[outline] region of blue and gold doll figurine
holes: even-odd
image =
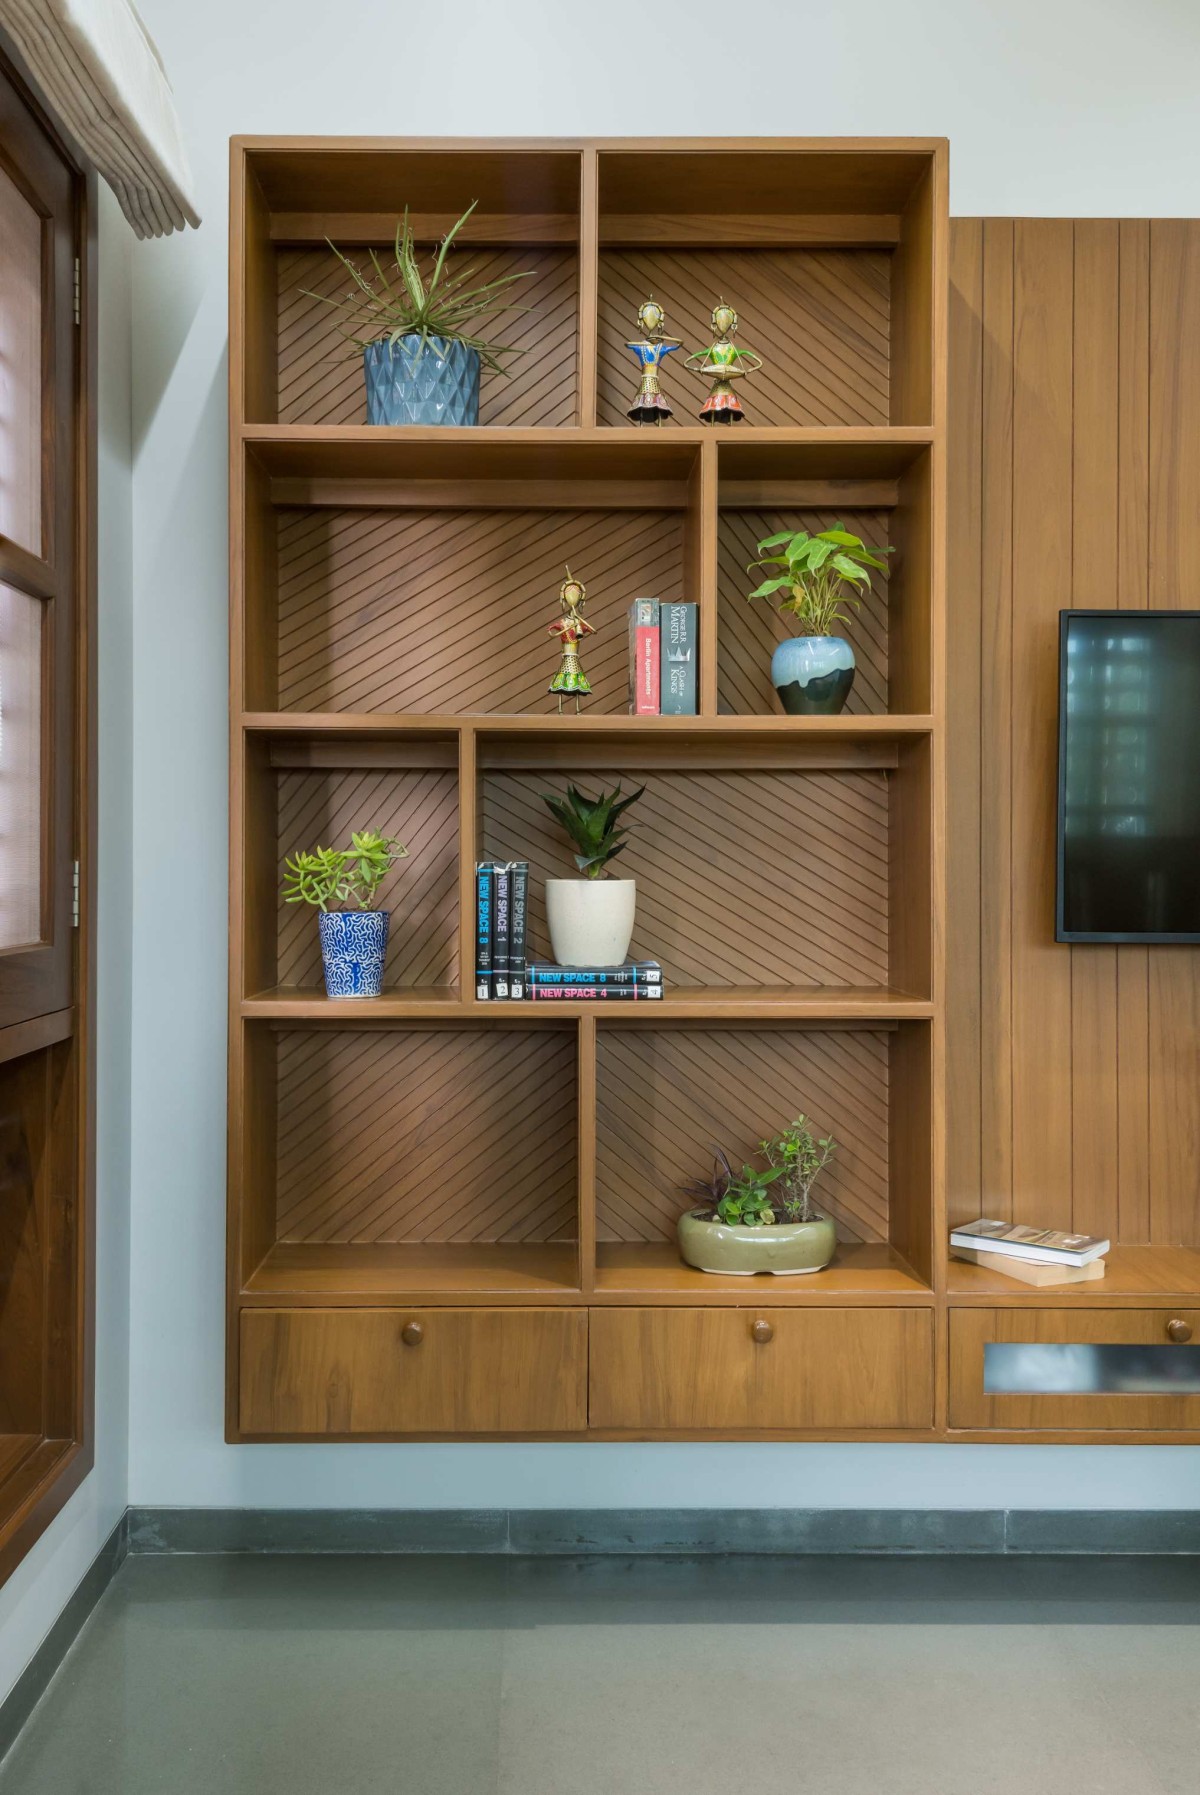
[[[584,636],[595,633],[594,627],[580,615],[586,600],[586,590],[582,583],[572,577],[567,566],[567,576],[559,589],[562,617],[548,626],[548,633],[558,638],[561,646],[561,663],[547,690],[558,697],[558,713],[562,714],[563,693],[575,696],[575,708],[578,715],[580,696],[591,695],[591,686],[579,662],[578,645]]]
[[[738,329],[738,317],[734,308],[720,299],[710,315],[715,339],[707,350],[690,354],[686,359],[685,366],[713,380],[711,390],[698,415],[702,423],[709,425],[730,425],[743,419],[744,413],[732,383],[761,368],[763,360],[753,352],[735,346],[732,340]]]
[[[645,333],[641,340],[628,342],[626,346],[634,355],[642,367],[642,377],[639,391],[627,414],[635,423],[660,425],[672,415],[672,410],[660,388],[658,375],[660,365],[665,357],[682,346],[679,340],[665,336],[665,310],[652,296],[640,306],[637,316],[638,327]]]

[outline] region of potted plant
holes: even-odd
[[[302,292],[341,313],[340,334],[363,356],[369,423],[384,425],[475,425],[478,421],[481,364],[499,375],[507,372],[500,357],[523,351],[489,343],[474,332],[483,315],[524,310],[502,296],[509,284],[529,277],[529,271],[508,274],[472,287],[474,266],[449,274],[447,260],[452,241],[475,210],[475,201],[444,237],[430,267],[423,273],[407,209],[396,230],[391,269],[370,249],[370,268],[365,270],[330,242],[330,246],[354,282],[347,296],[333,297],[302,288]]]
[[[778,643],[772,658],[772,681],[788,714],[836,714],[843,709],[854,681],[855,659],[851,645],[838,631],[848,620],[847,605],[860,606],[859,588],[870,588],[870,568],[884,569],[891,547],[871,552],[860,538],[836,524],[832,529],[817,533],[783,531],[758,543],[760,559],[749,564],[748,571],[758,568],[780,568],[748,596],[753,600],[787,592],[777,608],[796,619],[797,634]]]
[[[372,908],[380,886],[393,865],[408,854],[402,842],[370,830],[352,833],[349,849],[320,848],[296,853],[285,861],[284,900],[289,903],[306,903],[316,907],[327,995],[332,998],[379,997],[382,988],[383,968],[389,930],[390,911]],[[330,905],[355,906],[331,909]]]
[[[553,954],[558,964],[569,967],[606,968],[624,963],[633,931],[636,899],[636,881],[607,877],[608,864],[624,849],[627,830],[617,826],[617,819],[644,794],[644,786],[623,798],[620,786],[591,800],[569,785],[565,797],[543,793],[544,802],[562,825],[575,849],[574,858],[582,877],[575,879],[548,878],[546,882],[547,917]]]
[[[837,1150],[832,1137],[816,1138],[808,1119],[801,1114],[788,1128],[760,1144],[759,1154],[767,1163],[762,1170],[747,1164],[735,1173],[725,1152],[716,1148],[712,1177],[684,1187],[684,1194],[703,1200],[680,1217],[677,1228],[680,1251],[685,1262],[702,1271],[738,1275],[766,1272],[778,1275],[795,1275],[818,1271],[830,1262],[836,1249],[834,1222],[814,1209],[812,1187]]]

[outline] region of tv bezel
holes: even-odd
[[[1149,619],[1200,620],[1200,609],[1155,609],[1081,608],[1061,610],[1059,614],[1059,682],[1057,811],[1056,822],[1056,942],[1071,944],[1183,945],[1200,943],[1200,931],[1179,933],[1069,931],[1064,927],[1065,799],[1067,709],[1066,703],[1067,637],[1070,624],[1075,619],[1115,619],[1137,621]]]

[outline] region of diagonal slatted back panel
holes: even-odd
[[[514,296],[527,312],[503,315],[490,324],[486,314],[476,321],[479,336],[525,350],[507,359],[508,376],[481,373],[480,425],[564,426],[576,422],[578,386],[578,264],[574,250],[480,249],[471,259],[479,285],[519,270],[532,270],[532,278],[514,284]],[[348,275],[329,250],[282,250],[278,256],[278,420],[283,423],[358,424],[367,422],[362,358],[338,335],[337,312],[305,294],[302,288],[331,297],[343,297],[351,286]],[[360,266],[367,262],[368,250],[349,252]],[[386,267],[391,250],[376,248]]]
[[[880,511],[794,512],[721,510],[718,527],[718,703],[721,713],[774,715],[782,710],[770,678],[770,658],[777,643],[794,633],[771,599],[748,601],[745,595],[766,575],[746,572],[761,540],[784,529],[818,532],[841,523],[871,546],[887,545],[889,513]],[[857,672],[845,710],[852,714],[885,714],[888,708],[888,572],[872,573],[872,586],[857,611],[852,609],[845,633],[855,653]]]
[[[885,1241],[888,1235],[888,1036],[882,1031],[624,1030],[605,1028],[598,1037],[597,1108],[597,1237],[602,1240],[649,1241],[674,1238],[677,1217],[689,1202],[678,1187],[709,1173],[713,1143],[723,1148],[736,1168],[751,1157],[759,1141],[803,1111],[819,1133],[831,1132],[838,1143],[837,1156],[817,1187],[820,1206],[832,1215],[844,1240]]]
[[[748,422],[760,425],[880,425],[889,423],[890,371],[890,254],[883,251],[799,250],[651,250],[601,253],[599,283],[598,422],[610,425],[628,424],[627,409],[638,387],[638,367],[625,345],[635,331],[638,306],[651,293],[666,305],[669,332],[686,346],[667,359],[661,381],[674,413],[671,424],[692,426],[710,387],[700,376],[680,367],[686,353],[711,342],[711,311],[719,296],[734,304],[741,320],[737,342],[763,357],[764,368],[737,384]]]
[[[582,662],[594,689],[586,709],[603,715],[625,712],[628,688],[628,606],[636,596],[683,597],[683,513],[675,511],[381,511],[281,510],[278,531],[279,609],[279,704],[281,709],[444,713],[553,711],[557,703],[547,690],[560,658],[547,628],[560,615],[557,594],[566,562],[588,587],[587,618],[597,631],[584,645]]]
[[[284,1031],[278,1046],[277,1237],[280,1241],[369,1243],[550,1241],[576,1238],[576,1116],[574,1035],[554,1029],[476,1031]]]
[[[635,808],[629,844],[613,870],[637,880],[637,918],[631,952],[635,958],[658,958],[672,984],[718,987],[750,985],[826,986],[888,984],[888,798],[885,773],[616,773],[597,771],[582,782],[588,794],[620,782],[626,792],[645,782],[646,793]],[[576,875],[568,844],[540,794],[565,789],[560,775],[489,772],[483,779],[484,858],[530,860],[530,955],[549,956],[543,879]]]
[[[369,827],[400,838],[408,849],[408,858],[397,864],[380,890],[379,906],[393,911],[384,981],[390,986],[453,985],[457,980],[457,779],[453,771],[354,770],[279,771],[277,863],[300,848],[347,844],[352,830]],[[307,905],[287,905],[280,899],[278,911],[278,982],[283,985],[320,986],[323,978],[315,912]]]

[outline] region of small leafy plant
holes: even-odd
[[[353,284],[345,297],[334,297],[306,289],[300,291],[341,313],[340,333],[357,351],[385,338],[393,347],[402,336],[419,336],[419,356],[433,337],[459,342],[477,351],[487,369],[497,374],[508,373],[500,357],[525,352],[517,347],[492,344],[474,332],[483,315],[526,311],[502,294],[513,283],[529,278],[532,271],[510,273],[476,286],[469,284],[480,268],[475,263],[451,274],[447,258],[454,239],[476,209],[476,200],[444,236],[430,267],[423,271],[407,208],[397,225],[391,267],[386,266],[374,249],[369,250],[370,268],[363,268],[328,240],[329,246],[350,275]]]
[[[813,1185],[836,1153],[836,1143],[832,1137],[817,1138],[806,1116],[800,1115],[787,1128],[759,1144],[761,1154],[783,1180],[775,1194],[787,1220],[805,1222],[816,1218],[811,1196]]]
[[[832,1137],[816,1138],[807,1119],[802,1114],[784,1130],[760,1144],[759,1155],[768,1162],[762,1171],[747,1163],[736,1174],[725,1151],[715,1147],[712,1174],[681,1187],[681,1194],[700,1201],[709,1214],[707,1218],[731,1225],[768,1226],[782,1220],[804,1222],[820,1219],[810,1197],[814,1183],[833,1157],[837,1147]]]
[[[286,859],[283,895],[286,903],[307,903],[326,912],[332,904],[353,905],[362,910],[371,909],[380,886],[393,865],[408,854],[401,841],[370,830],[352,833],[350,847],[345,849],[319,847],[312,851],[301,851]]]
[[[644,794],[644,786],[623,798],[619,783],[611,793],[602,792],[592,800],[569,784],[565,798],[552,794],[543,794],[543,800],[566,832],[576,851],[574,857],[578,868],[589,880],[603,877],[608,864],[626,845],[627,829],[617,826],[617,819]]]
[[[758,568],[779,568],[784,570],[767,578],[748,597],[753,600],[788,593],[778,604],[779,611],[795,616],[801,634],[819,636],[833,635],[850,617],[846,605],[861,605],[860,588],[870,588],[870,568],[884,570],[887,561],[878,558],[895,552],[889,547],[876,551],[869,550],[861,538],[844,529],[839,521],[833,528],[816,534],[784,531],[758,542],[760,559],[749,563],[748,572]],[[774,554],[764,553],[773,549],[782,551]]]

